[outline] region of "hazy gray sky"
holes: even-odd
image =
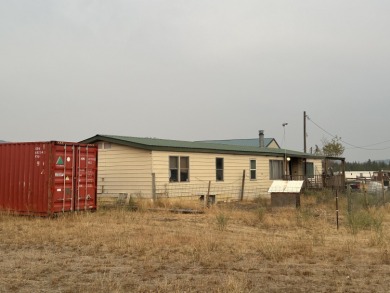
[[[331,134],[341,136],[344,141],[352,145],[377,150],[364,150],[346,145],[345,157],[347,161],[390,158],[389,114],[390,110],[390,1],[369,0],[317,1],[239,0],[104,1],[0,0],[0,139],[11,141],[57,140],[78,141],[99,134],[109,134],[187,140],[247,138],[256,137],[259,129],[264,129],[266,137],[274,137],[281,145],[294,150],[303,150],[303,110],[317,124]],[[307,121],[308,149],[316,144],[320,146],[323,137],[332,138],[311,122]],[[284,144],[282,125],[288,122]]]

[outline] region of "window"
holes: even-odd
[[[252,180],[256,180],[256,160],[250,160],[250,179]]]
[[[314,178],[314,164],[310,162],[308,163],[306,163],[306,177],[309,178]]]
[[[185,182],[189,181],[189,157],[170,156],[169,159],[169,171],[170,169],[169,180],[171,182]]]
[[[179,180],[178,167],[179,169],[178,162],[178,157],[171,157],[173,156],[169,157],[169,162],[170,176],[169,181],[172,182],[178,182]]]
[[[216,158],[216,181],[223,181],[224,179],[224,159],[222,158]]]
[[[189,181],[189,157],[180,157],[180,180],[181,182],[185,182]]]
[[[111,149],[111,143],[105,142],[99,142],[98,145],[98,149]]]
[[[270,180],[279,180],[283,179],[283,161],[281,160],[270,160],[269,163],[270,176]]]

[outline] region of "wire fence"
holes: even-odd
[[[366,209],[372,207],[376,207],[383,206],[390,203],[390,193],[387,189],[378,188],[374,189],[365,189],[357,191],[353,191],[349,188],[346,193],[348,205],[348,211],[350,212],[362,209]]]
[[[197,201],[201,203],[207,200],[207,202],[212,204],[220,202],[225,202],[245,200],[253,200],[261,198],[269,198],[268,188],[265,188],[259,184],[244,185],[241,180],[237,180],[231,183],[223,182],[222,184],[218,182],[205,181],[188,184],[167,184],[155,185],[151,195],[147,195],[141,192],[106,194],[99,194],[98,196],[99,202],[101,206],[114,205],[122,205],[132,201],[132,200],[146,202],[150,201],[154,202],[162,200],[186,201]]]
[[[268,191],[269,190],[259,185],[243,186],[240,182],[226,183],[222,184],[207,182],[201,182],[203,183],[191,184],[192,185],[180,184],[177,185],[173,184],[165,185],[156,187],[156,194],[155,198],[190,198],[203,200],[207,195],[214,200],[212,201],[223,201],[246,200],[269,196]]]
[[[254,183],[246,184],[244,180],[237,180],[230,182],[224,182],[200,181],[189,184],[160,184],[154,185],[152,194],[146,195],[140,192],[114,194],[107,200],[112,203],[125,204],[132,200],[150,202],[168,199],[185,201],[190,200],[206,203],[212,203],[247,200],[268,199],[271,206],[301,206],[301,196],[310,195],[315,198],[316,204],[325,204],[334,205],[337,196],[342,200],[340,212],[346,211],[351,212],[372,207],[376,207],[390,203],[390,193],[384,185],[378,182],[371,182],[370,184],[364,185],[362,189],[354,189],[347,185],[347,188],[342,191],[338,188],[333,186],[330,188],[312,189],[304,184],[297,189],[295,185],[290,185],[295,181],[282,181],[285,185],[281,184],[278,191],[278,186],[272,188],[272,193],[263,185]],[[103,196],[100,196],[100,204],[104,201]],[[304,208],[305,199],[302,202]],[[290,191],[289,186],[293,187]]]

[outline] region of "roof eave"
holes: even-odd
[[[152,151],[163,151],[186,152],[208,153],[221,154],[226,154],[249,155],[281,157],[287,156],[290,157],[312,159],[323,159],[327,158],[327,157],[308,154],[292,153],[287,150],[286,154],[285,152],[281,153],[279,148],[274,150],[279,150],[279,152],[274,152],[270,149],[265,148],[266,151],[261,151],[261,149],[258,151],[250,150],[252,151],[236,150],[228,150],[208,148],[185,147],[167,146],[162,146],[150,145],[128,141],[123,140],[103,135],[96,135],[92,137],[79,142],[92,144],[100,141],[104,141],[112,143],[136,148],[141,149]],[[331,159],[341,160],[344,158],[333,158],[329,157]]]
[[[95,136],[79,142],[84,143],[96,143],[102,141],[108,142],[121,145],[129,146],[141,149],[152,150],[154,149],[154,147],[149,145],[141,144],[133,142],[126,141],[119,139],[102,135],[95,135]]]

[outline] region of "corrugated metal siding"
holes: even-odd
[[[83,210],[96,209],[97,201],[97,155],[98,151],[96,147],[75,145],[74,148],[77,161],[75,165],[76,169],[72,171],[75,178],[75,182],[74,187],[77,189],[73,192],[75,193],[74,199],[74,207],[71,207],[77,210]],[[66,165],[69,159],[69,155],[66,155]],[[64,195],[68,196],[65,191]],[[65,182],[67,181],[65,177]],[[64,187],[66,184],[64,182]],[[70,176],[67,178],[71,178]]]
[[[110,149],[99,149],[98,176],[98,194],[106,194],[115,195],[121,193],[136,194],[147,194],[147,196],[151,196],[151,169],[151,152],[149,151],[143,150],[112,144]]]
[[[0,144],[0,209],[7,210],[24,214],[48,215],[59,212],[88,209],[92,210],[96,209],[96,162],[97,150],[95,146],[89,146],[72,143],[42,142],[34,142],[30,143]]]
[[[38,213],[49,213],[49,207],[48,202],[50,187],[48,179],[49,173],[49,155],[47,154],[50,150],[50,144],[38,143],[21,144],[2,144],[0,148],[0,206],[2,210],[26,212],[32,210]],[[40,160],[40,165],[37,165],[37,156],[42,158]],[[36,150],[41,150],[45,153],[37,154]],[[39,170],[34,169],[39,168]]]

